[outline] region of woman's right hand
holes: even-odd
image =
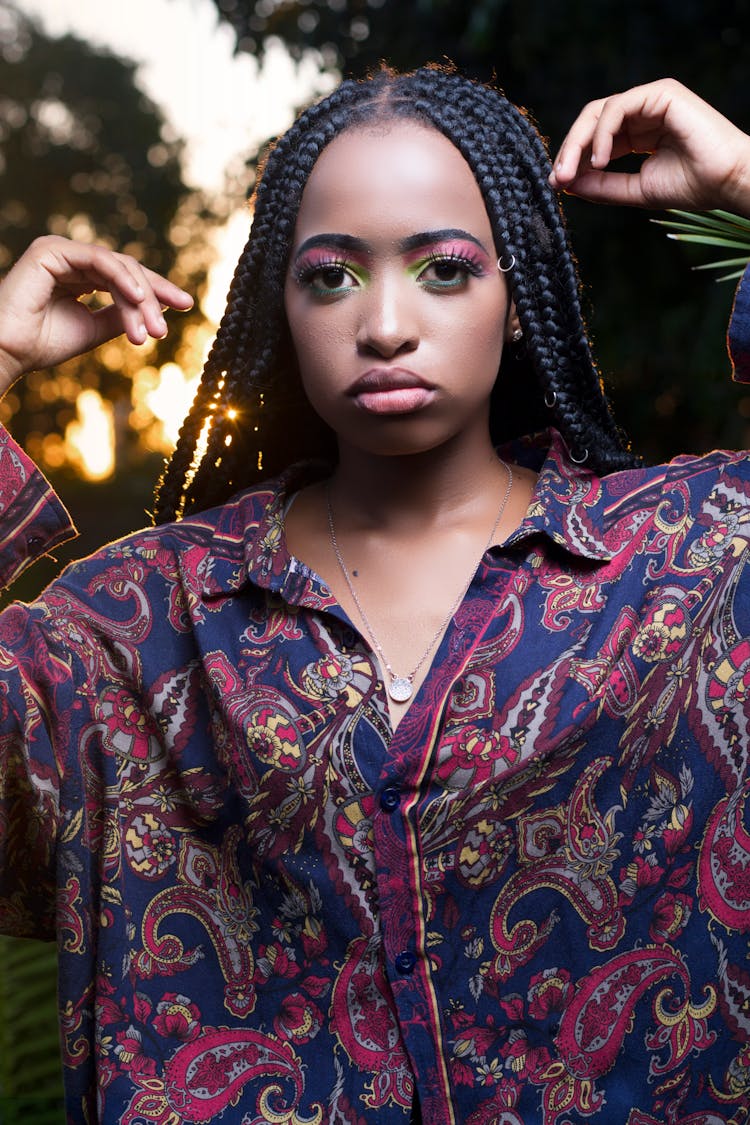
[[[184,311],[192,307],[192,297],[162,276],[140,265],[135,259],[100,246],[85,244],[52,235],[36,239],[0,283],[0,396],[10,387],[17,377],[29,371],[53,366],[124,333],[133,344],[142,344],[149,338],[163,338],[168,330],[161,311],[165,306]],[[113,303],[94,311],[77,298],[94,292],[109,293]]]

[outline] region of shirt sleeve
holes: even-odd
[[[8,586],[37,558],[74,535],[75,531],[68,513],[43,475],[5,430],[0,427],[0,587]]]
[[[65,726],[65,713],[69,713],[72,678],[70,665],[64,654],[54,653],[46,642],[31,608],[17,603],[0,615],[0,932],[45,938],[54,936],[56,891],[55,861],[60,822],[60,789],[61,763],[55,749],[54,731]],[[7,585],[39,556],[74,534],[70,518],[43,475],[10,437],[0,427],[0,584]]]
[[[736,290],[734,303],[728,330],[728,350],[733,369],[733,380],[742,383],[750,383],[750,264],[739,282]]]

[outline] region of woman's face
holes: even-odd
[[[390,455],[426,451],[458,437],[489,439],[489,400],[509,326],[510,301],[481,193],[466,160],[445,136],[416,122],[388,122],[380,127],[344,132],[321,153],[303,193],[285,287],[285,309],[305,391],[314,409],[335,431],[341,448],[349,444],[372,453]]]

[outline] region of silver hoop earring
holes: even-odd
[[[500,272],[505,274],[511,271],[514,267],[516,263],[515,255],[511,254],[510,258],[510,262],[507,266],[503,266],[502,261],[502,255],[497,261],[497,267]]]
[[[511,342],[514,344],[518,344],[523,338],[523,330],[519,327],[513,331],[511,338]]]
[[[550,393],[549,389],[544,396],[544,402],[546,407],[551,410],[556,406],[557,400],[557,393],[553,389]]]
[[[589,451],[587,447],[583,453],[580,457],[576,457],[571,451],[570,458],[572,462],[578,465],[584,464],[587,460],[589,455]]]

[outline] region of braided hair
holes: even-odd
[[[392,120],[409,119],[441,131],[464,156],[481,190],[502,262],[513,263],[507,276],[524,336],[522,348],[505,347],[491,407],[491,436],[496,443],[554,423],[561,432],[572,455],[600,473],[633,465],[635,460],[614,421],[594,363],[581,314],[578,279],[557,198],[546,180],[551,166],[543,141],[525,114],[492,87],[473,82],[444,67],[432,66],[401,75],[384,68],[365,81],[346,80],[329,96],[306,110],[270,151],[255,194],[253,227],[230,286],[227,307],[203,371],[199,389],[157,491],[154,518],[157,524],[223,501],[230,495],[306,456],[335,458],[335,438],[316,416],[304,397],[284,313],[284,281],[303,189],[323,148],[344,131]]]

